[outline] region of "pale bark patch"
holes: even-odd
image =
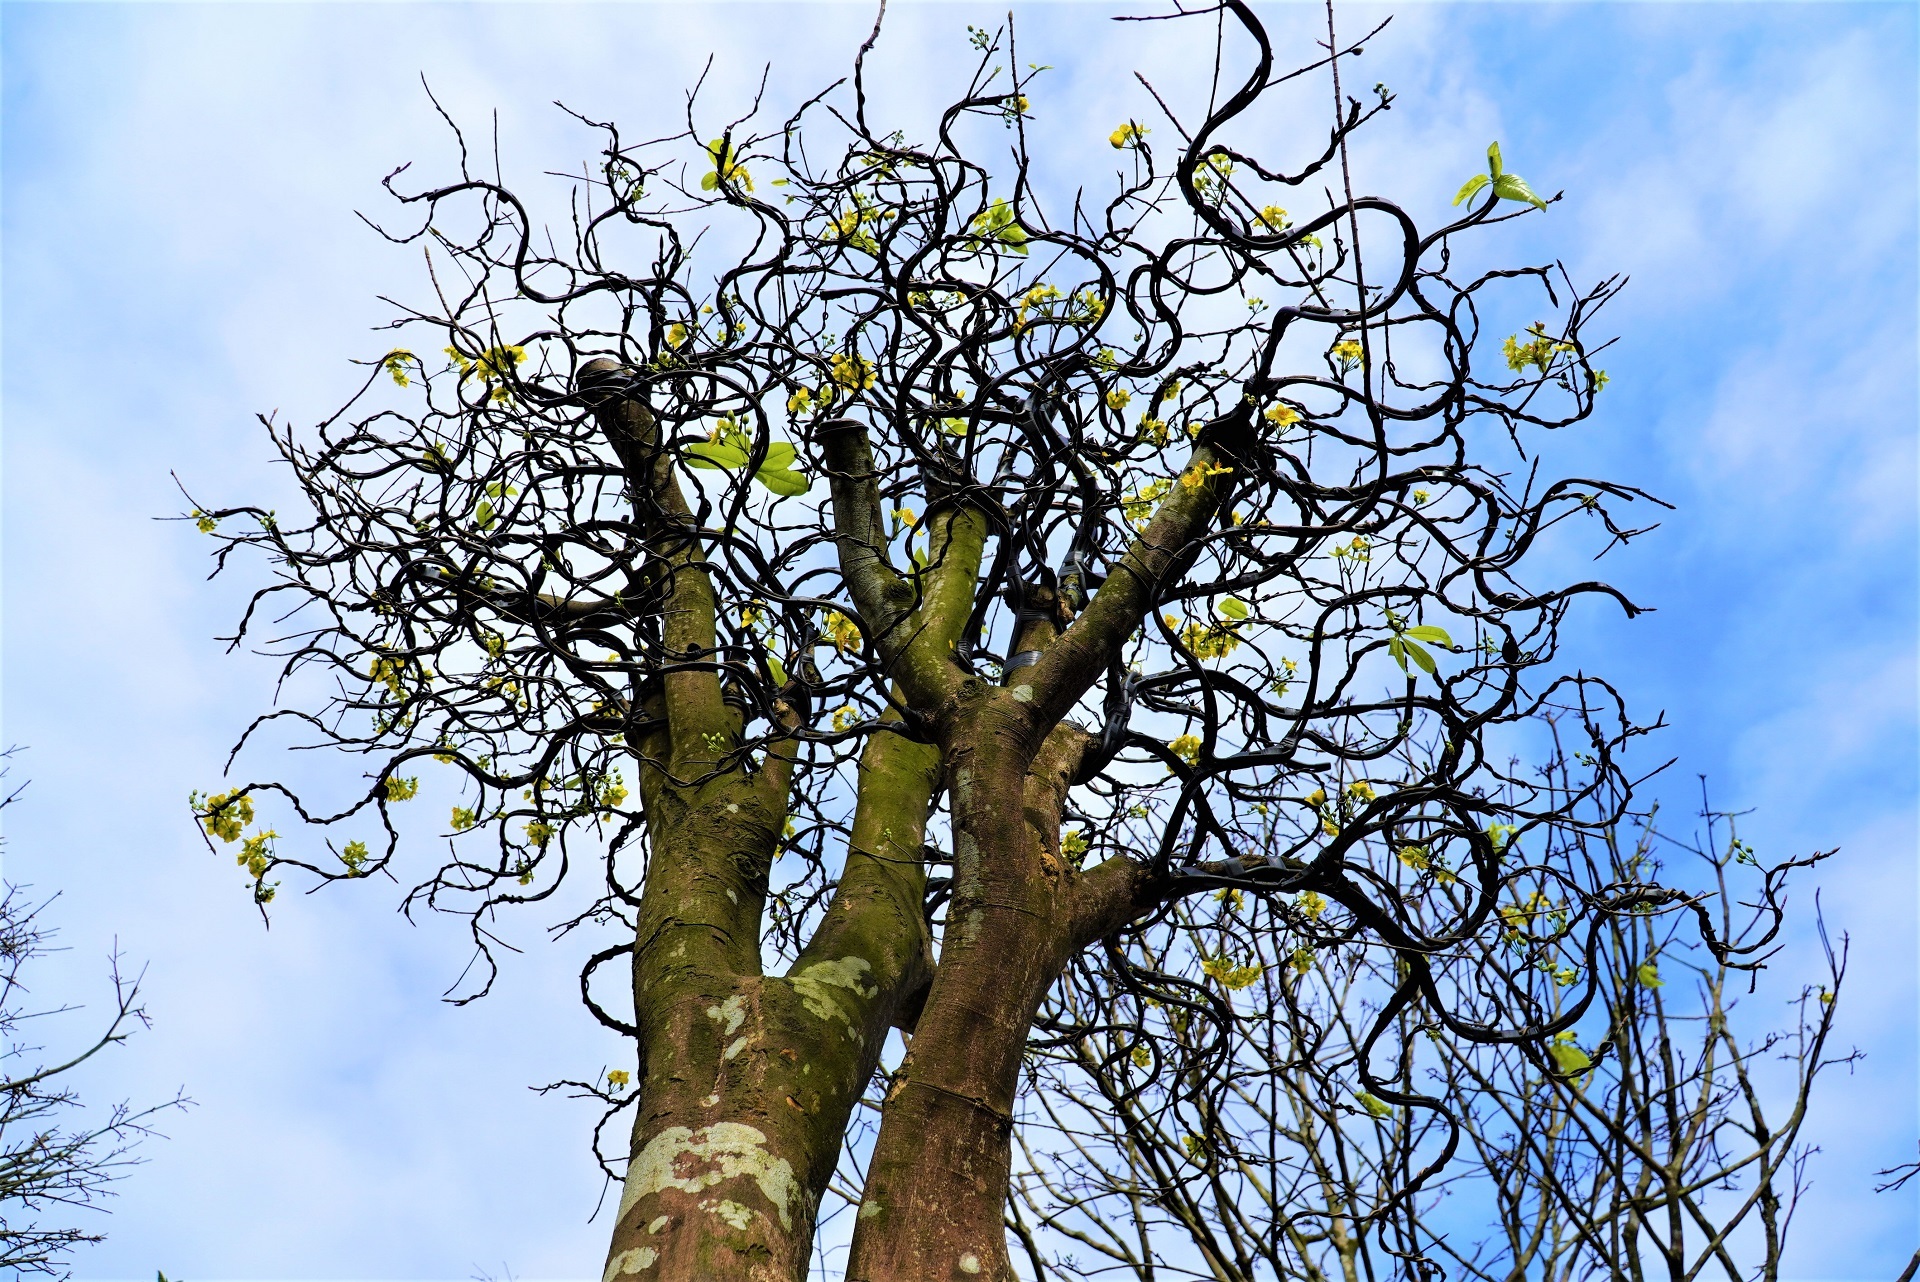
[[[844,990],[859,998],[870,998],[878,993],[877,985],[865,978],[873,969],[866,959],[856,956],[817,962],[794,974],[789,980],[805,1008],[820,1020],[838,1019],[852,1029],[856,1023],[856,1012],[847,1009],[835,989]]]
[[[668,1127],[655,1135],[632,1161],[627,1174],[619,1214],[621,1218],[642,1198],[672,1189],[695,1195],[727,1180],[750,1177],[778,1213],[783,1228],[792,1229],[791,1207],[798,1188],[791,1163],[768,1152],[764,1132],[740,1123],[720,1122],[696,1131],[686,1127]]]
[[[746,1019],[746,1009],[744,997],[736,993],[717,1005],[707,1008],[706,1013],[709,1018],[725,1025],[724,1035],[731,1037]]]
[[[603,1282],[613,1282],[617,1277],[635,1275],[652,1266],[658,1258],[658,1250],[649,1247],[631,1249],[618,1254],[611,1259],[603,1276]]]

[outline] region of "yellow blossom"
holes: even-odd
[[[622,1090],[631,1082],[631,1077],[628,1071],[618,1069],[607,1072],[607,1080],[610,1086],[616,1090]]]
[[[1110,145],[1116,149],[1137,148],[1144,137],[1150,130],[1129,121],[1112,132],[1109,137]]]
[[[870,389],[875,385],[876,377],[872,364],[863,357],[844,353],[834,353],[830,359],[831,375],[834,383],[854,391]]]
[[[852,619],[838,611],[829,611],[825,618],[825,628],[827,635],[839,653],[845,654],[859,649],[862,637],[859,628]]]
[[[254,809],[250,797],[238,794],[236,790],[204,798],[204,803],[197,792],[190,794],[190,805],[207,831],[224,842],[231,843],[239,839],[243,828],[254,821]]]
[[[1197,764],[1203,746],[1201,738],[1189,733],[1177,737],[1168,744],[1175,755],[1191,765]]]

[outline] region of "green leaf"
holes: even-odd
[[[766,456],[762,465],[762,469],[783,469],[790,468],[796,460],[797,454],[795,447],[790,442],[774,441],[769,444]]]
[[[1493,190],[1496,197],[1532,204],[1536,208],[1544,210],[1547,206],[1546,202],[1533,192],[1524,179],[1512,174],[1504,174],[1493,179]]]
[[[748,456],[744,450],[716,441],[699,442],[688,448],[689,465],[698,468],[715,468],[738,469],[746,464]]]
[[[1402,638],[1402,644],[1417,666],[1430,675],[1437,675],[1437,663],[1426,649],[1413,641]],[[1403,662],[1403,671],[1405,666]]]
[[[1502,154],[1497,140],[1490,144],[1488,151],[1489,171],[1492,177],[1497,180],[1504,174]]]
[[[1664,980],[1659,977],[1656,962],[1649,960],[1636,968],[1635,979],[1642,986],[1648,988],[1656,988],[1664,985]]]
[[[772,492],[786,496],[804,495],[810,488],[810,480],[805,474],[784,467],[778,468],[768,466],[760,469],[755,476],[755,480]]]
[[[1580,1073],[1592,1067],[1592,1061],[1589,1055],[1576,1045],[1568,1042],[1555,1041],[1548,1046],[1549,1053],[1560,1074],[1569,1076]]]
[[[768,669],[776,685],[784,685],[787,681],[787,675],[784,666],[769,646],[766,660]]]
[[[1454,206],[1458,206],[1478,192],[1489,183],[1490,179],[1486,173],[1476,174],[1463,185],[1452,202]]]
[[[1397,634],[1389,640],[1388,651],[1390,656],[1394,658],[1404,673],[1407,669],[1406,645]]]
[[[1449,634],[1438,626],[1423,625],[1405,630],[1402,635],[1411,639],[1436,644],[1451,651],[1454,647]]]
[[[1391,1115],[1393,1108],[1367,1091],[1356,1092],[1355,1098],[1364,1107],[1368,1114],[1375,1118],[1384,1118]]]
[[[717,172],[710,172],[703,177],[701,181],[701,188],[706,191],[713,191],[718,187],[719,181],[719,177]]]
[[[1218,611],[1224,617],[1235,620],[1244,620],[1248,618],[1250,612],[1248,606],[1242,601],[1234,597],[1228,597],[1219,602]]]

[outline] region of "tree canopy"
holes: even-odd
[[[1591,323],[1620,283],[1482,260],[1507,223],[1552,209],[1493,145],[1438,227],[1354,186],[1348,138],[1394,103],[1386,87],[1349,95],[1337,35],[1286,72],[1251,8],[1228,1],[1179,21],[1219,21],[1227,53],[1208,104],[1168,103],[1151,84],[1110,136],[1112,190],[1063,197],[1027,144],[1044,70],[1018,61],[1011,28],[970,31],[978,65],[923,140],[869,119],[862,65],[786,119],[708,122],[695,93],[678,132],[635,144],[610,123],[562,218],[544,217],[460,141],[458,178],[422,187],[397,171],[382,235],[423,250],[428,275],[346,406],[313,425],[263,420],[305,499],[300,512],[205,504],[193,515],[229,555],[257,552],[271,568],[233,641],[269,636],[293,694],[249,728],[366,760],[365,789],[323,806],[269,777],[193,800],[209,836],[234,844],[263,913],[281,882],[398,877],[415,904],[466,915],[488,987],[499,915],[523,904],[569,904],[557,926],[614,940],[584,960],[581,992],[596,1018],[634,1039],[637,1067],[579,1087],[633,1118],[607,1276],[794,1277],[805,1272],[819,1207],[842,1161],[855,1162],[851,1278],[1012,1277],[1004,1225],[1022,1080],[1044,1062],[1117,1116],[1148,1106],[1176,1120],[1168,1181],[1281,1162],[1232,1117],[1251,1061],[1274,1068],[1276,1015],[1306,1019],[1313,984],[1363,984],[1344,1054],[1320,1061],[1326,1110],[1407,1129],[1394,1175],[1342,1207],[1294,1206],[1280,1254],[1310,1260],[1347,1226],[1385,1223],[1444,1168],[1463,1134],[1458,1107],[1429,1085],[1421,1045],[1514,1047],[1549,1080],[1576,1082],[1607,1052],[1575,1034],[1618,977],[1600,953],[1646,914],[1686,912],[1719,966],[1757,955],[1772,940],[1782,868],[1764,872],[1757,929],[1735,932],[1642,863],[1592,856],[1628,812],[1633,722],[1611,684],[1560,661],[1561,639],[1585,601],[1637,611],[1619,591],[1562,568],[1643,532],[1621,514],[1650,497],[1607,479],[1542,476],[1535,441],[1588,419],[1605,382]],[[1331,124],[1295,157],[1261,154],[1272,100],[1331,80]],[[843,1154],[850,1117],[874,1082],[879,1133]],[[444,823],[408,824],[409,805],[458,787]],[[254,821],[281,811],[340,836],[296,838]],[[1426,1260],[1418,1235],[1387,1235],[1387,1254]],[[630,999],[599,975],[618,962]],[[908,1051],[883,1063],[890,1027]]]

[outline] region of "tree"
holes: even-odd
[[[272,614],[290,702],[253,723],[240,745],[286,730],[367,760],[367,787],[336,806],[267,779],[192,800],[209,837],[234,844],[263,913],[285,868],[325,882],[398,875],[424,835],[405,805],[451,781],[446,860],[415,875],[407,901],[468,915],[487,990],[499,912],[556,899],[580,860],[593,865],[591,902],[560,922],[613,937],[584,961],[581,992],[596,1018],[634,1039],[637,1069],[576,1086],[633,1115],[607,1277],[800,1277],[856,1105],[881,1071],[880,1127],[862,1146],[850,1278],[1012,1277],[1004,1224],[1023,1067],[1032,1055],[1093,1046],[1081,1069],[1117,1100],[1168,1090],[1200,1118],[1189,1161],[1210,1151],[1231,1083],[1231,991],[1365,947],[1383,951],[1384,998],[1354,1029],[1345,1108],[1429,1118],[1433,1158],[1381,1201],[1383,1217],[1435,1178],[1467,1129],[1392,1053],[1409,1027],[1515,1052],[1564,1079],[1553,1041],[1605,1003],[1596,950],[1625,917],[1687,909],[1717,965],[1753,965],[1690,895],[1592,858],[1571,834],[1609,831],[1631,795],[1621,753],[1640,732],[1604,679],[1558,670],[1560,632],[1583,597],[1637,608],[1601,581],[1554,582],[1537,562],[1640,534],[1614,513],[1647,495],[1607,481],[1508,473],[1532,436],[1587,419],[1605,379],[1586,329],[1619,282],[1577,287],[1559,267],[1498,268],[1475,257],[1482,234],[1550,207],[1492,148],[1443,225],[1424,233],[1401,205],[1353,193],[1347,139],[1393,101],[1345,95],[1332,19],[1320,57],[1288,75],[1244,3],[1212,11],[1241,68],[1190,114],[1143,82],[1142,115],[1115,128],[1116,188],[1100,203],[1054,197],[1026,147],[1039,67],[1020,72],[1011,29],[970,32],[979,65],[923,143],[869,122],[862,68],[781,123],[704,126],[697,94],[677,135],[633,145],[612,125],[558,232],[465,150],[458,180],[417,190],[387,180],[408,221],[382,234],[426,251],[432,288],[393,323],[409,343],[374,355],[353,399],[311,429],[263,420],[305,500],[298,517],[251,506],[195,507],[200,528],[273,564],[232,642]],[[1259,159],[1244,136],[1255,105],[1302,104],[1332,79],[1333,126],[1300,156]],[[1518,765],[1546,715],[1576,746],[1552,780]],[[321,855],[254,824],[265,806],[342,833]],[[628,970],[632,1009],[595,979],[612,962]],[[890,1028],[908,1049],[883,1066]]]
[[[110,964],[115,1008],[102,1033],[88,1044],[51,1064],[35,1059],[44,1048],[22,1040],[33,1021],[67,1013],[71,1008],[27,1010],[26,970],[52,949],[53,931],[40,918],[50,900],[33,903],[22,886],[0,885],[0,1060],[6,1067],[0,1074],[0,1267],[16,1275],[67,1276],[63,1261],[75,1245],[103,1241],[103,1234],[42,1219],[51,1208],[97,1207],[112,1182],[141,1160],[132,1155],[140,1140],[152,1134],[151,1120],[161,1111],[189,1103],[181,1094],[163,1103],[136,1109],[123,1101],[97,1117],[70,1124],[80,1099],[67,1081],[72,1071],[149,1022],[139,999],[139,977],[123,977],[117,953]],[[0,796],[0,811],[16,803],[25,785]]]
[[[1123,1094],[1097,1069],[1098,1047],[1084,1038],[1043,1050],[1016,1166],[1012,1226],[1035,1277],[1360,1278],[1398,1276],[1397,1257],[1422,1256],[1452,1277],[1474,1279],[1777,1278],[1813,1148],[1799,1140],[1817,1075],[1859,1057],[1828,1050],[1846,965],[1845,946],[1827,948],[1825,981],[1792,995],[1790,1028],[1754,1031],[1731,987],[1738,976],[1664,914],[1623,914],[1599,938],[1593,965],[1602,996],[1584,1037],[1568,1029],[1547,1045],[1550,1069],[1511,1044],[1481,1042],[1402,1018],[1387,1034],[1395,1060],[1435,1085],[1464,1137],[1464,1151],[1415,1198],[1400,1197],[1446,1135],[1427,1115],[1354,1098],[1351,1075],[1370,1017],[1395,988],[1391,962],[1364,948],[1322,952],[1305,965],[1263,956],[1238,979],[1229,975],[1228,1090],[1215,1095],[1160,1086]],[[1655,810],[1632,815],[1632,830],[1570,834],[1619,882],[1662,873],[1663,849],[1693,866],[1680,880],[1703,891],[1721,939],[1756,945],[1779,924],[1770,912],[1743,913],[1740,906],[1769,903],[1768,878],[1731,816],[1703,805],[1704,835],[1682,840],[1660,830]],[[1247,936],[1231,928],[1215,936],[1228,948]],[[1186,1033],[1176,1013],[1162,1035]]]

